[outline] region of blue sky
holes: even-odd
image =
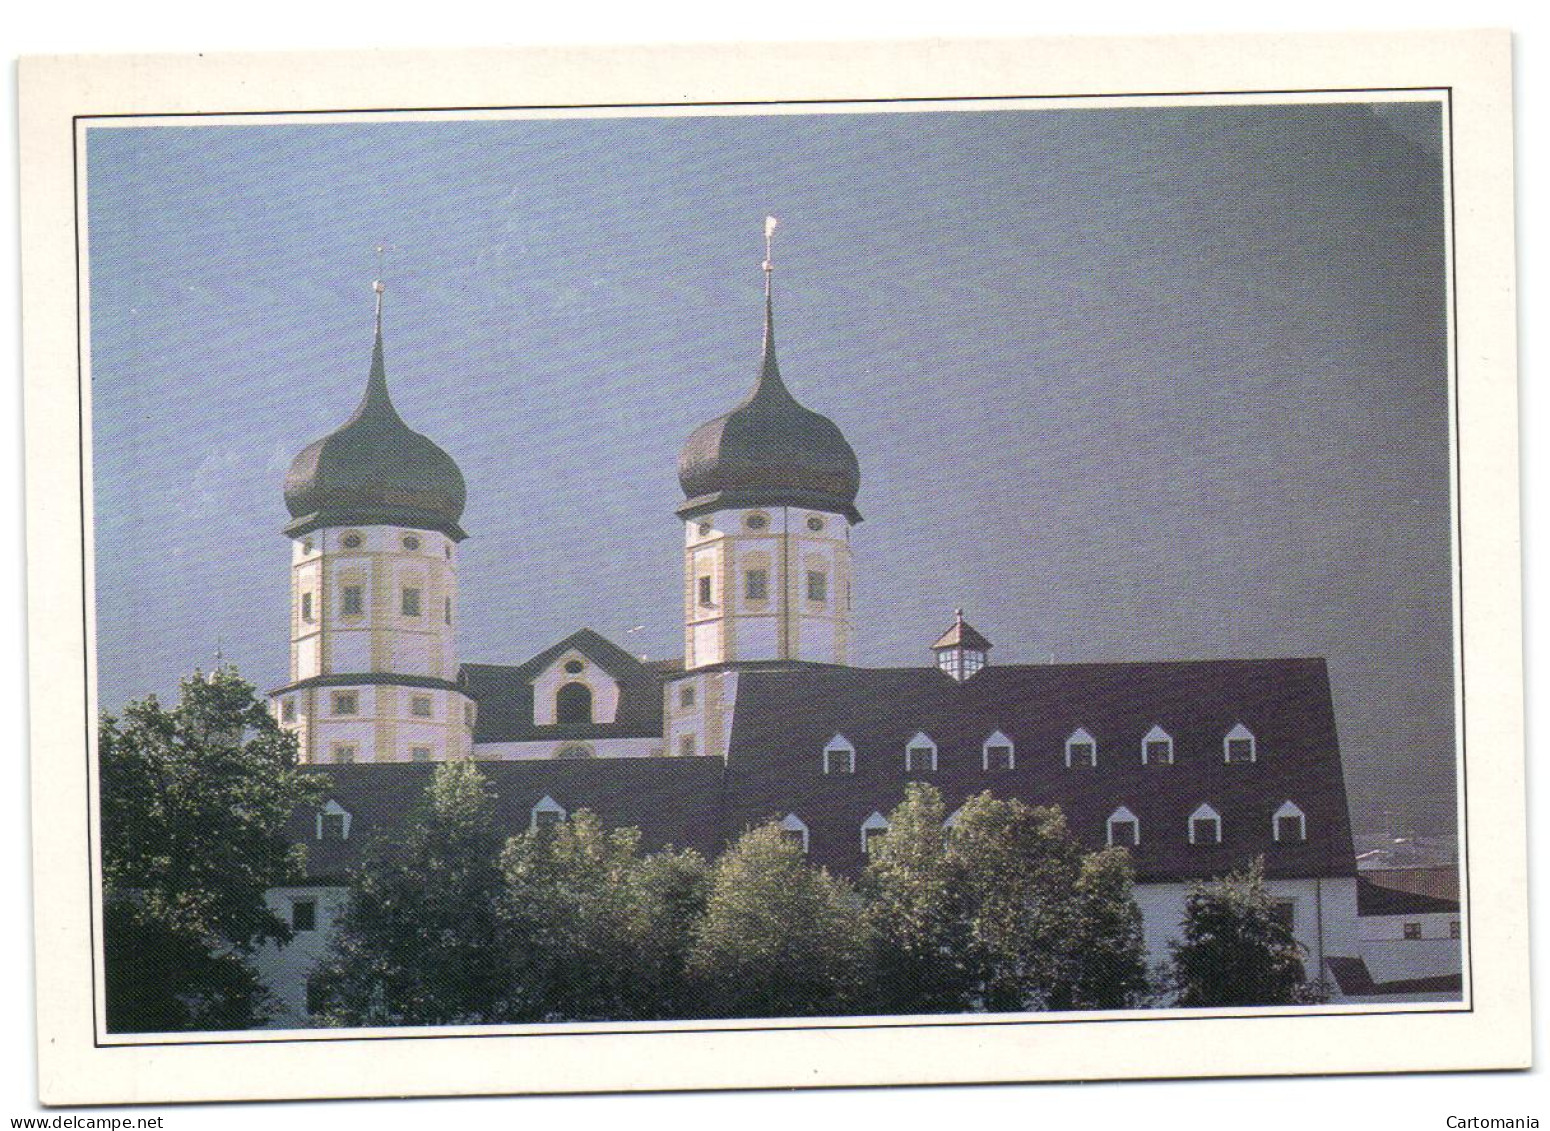
[[[374,245],[388,242],[387,369],[401,415],[456,457],[468,481],[461,658],[515,664],[584,624],[657,659],[681,652],[677,450],[692,428],[740,399],[758,370],[764,214],[779,215],[777,299],[782,370],[795,395],[842,426],[862,464],[856,588],[859,663],[918,664],[960,604],[1006,662],[1326,655],[1359,828],[1395,810],[1426,831],[1451,831],[1453,769],[1447,404],[1440,118],[1435,104],[1212,108],[1059,109],[582,120],[94,128],[88,140],[98,637],[102,706],[174,687],[217,646],[262,688],[285,678],[287,561],[281,481],[292,456],[354,409],[369,365]]]

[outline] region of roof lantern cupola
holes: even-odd
[[[383,282],[379,279],[372,284],[377,298],[372,361],[365,393],[353,415],[338,429],[307,447],[294,460],[285,479],[284,496],[292,520],[284,532],[294,538],[323,527],[346,525],[394,525],[439,531],[458,541],[467,536],[459,525],[466,500],[465,481],[455,461],[433,441],[409,428],[396,411],[388,392],[383,347]]]
[[[678,475],[686,500],[677,513],[686,519],[721,509],[766,506],[800,506],[844,515],[852,524],[862,519],[854,504],[860,485],[859,464],[852,448],[834,422],[800,404],[787,389],[778,368],[773,327],[772,240],[776,219],[766,218],[765,301],[764,337],[761,369],[753,390],[731,411],[696,428],[679,454]]]
[[[960,607],[955,612],[955,624],[931,647],[935,654],[938,669],[959,682],[966,681],[988,664],[988,652],[992,646],[990,641],[965,621],[963,611]]]

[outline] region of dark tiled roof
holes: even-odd
[[[1458,868],[1456,864],[1416,867],[1394,868],[1363,868],[1362,875],[1376,886],[1456,902],[1459,896],[1459,883]]]
[[[662,683],[682,668],[667,664],[645,664],[591,629],[582,629],[518,666],[462,664],[459,684],[478,704],[474,741],[478,743],[662,736]],[[620,699],[614,722],[604,724],[578,725],[536,725],[533,721],[532,681],[561,654],[573,650],[587,656],[619,684]]]
[[[293,520],[286,528],[286,534],[297,536],[320,527],[354,524],[391,524],[438,530],[457,540],[466,536],[458,525],[466,500],[465,482],[454,460],[432,441],[409,428],[394,409],[387,387],[383,355],[380,298],[372,361],[366,392],[354,414],[340,428],[309,445],[293,461],[284,484],[285,501]]]
[[[1378,983],[1373,980],[1363,958],[1326,957],[1325,963],[1341,992],[1347,996],[1369,997],[1420,993],[1461,995],[1462,991],[1462,973],[1437,975]]]
[[[1364,916],[1381,916],[1458,913],[1460,906],[1458,899],[1447,899],[1383,885],[1371,873],[1358,876],[1358,914]]]
[[[961,685],[934,669],[814,669],[798,672],[748,671],[740,680],[727,777],[728,831],[793,811],[809,828],[814,859],[849,873],[862,865],[860,827],[874,810],[887,814],[903,795],[905,742],[922,730],[939,746],[939,772],[912,774],[939,787],[951,808],[983,790],[1062,808],[1077,839],[1091,848],[1105,844],[1107,816],[1123,805],[1139,818],[1142,842],[1134,851],[1139,878],[1153,880],[1214,877],[1263,854],[1270,877],[1355,875],[1354,853],[1325,663],[1312,659],[988,667]],[[1189,845],[1186,821],[1203,801],[1222,814],[1222,845]],[[1306,842],[1276,843],[1271,815],[1289,799],[1306,813]],[[982,744],[998,729],[1015,743],[1015,770],[989,773],[981,767]],[[823,775],[821,751],[837,732],[857,749],[855,774]],[[1224,764],[1222,739],[1240,721],[1256,735],[1257,762]],[[1098,744],[1099,766],[1064,766],[1065,740],[1081,726]],[[1175,763],[1142,765],[1141,740],[1157,724],[1174,739]]]
[[[698,427],[688,439],[679,457],[678,474],[687,501],[677,512],[685,518],[727,507],[796,505],[845,514],[853,523],[861,520],[854,503],[860,484],[859,464],[849,443],[831,420],[799,404],[786,387],[779,372],[774,345],[772,308],[767,296],[764,350],[760,376],[752,392],[730,412]]]
[[[641,828],[644,847],[650,851],[669,845],[694,848],[710,856],[720,844],[718,812],[723,764],[717,757],[483,762],[478,765],[495,789],[497,829],[508,836],[528,830],[533,807],[547,795],[571,813],[589,807],[609,826]],[[376,839],[396,840],[415,810],[436,767],[425,763],[342,764],[319,769],[332,782],[328,795],[352,816],[349,840],[317,840],[315,809],[296,813],[292,820],[292,836],[308,848],[308,874],[315,880],[343,878]]]

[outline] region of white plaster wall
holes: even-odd
[[[778,656],[779,642],[779,622],[774,616],[743,616],[736,620],[733,647],[737,658],[756,659],[769,659]]]
[[[476,744],[473,748],[474,757],[483,760],[552,760],[561,747],[581,741],[592,748],[597,758],[638,758],[662,756],[665,751],[663,738],[655,737],[617,738],[593,740],[550,740],[526,742],[488,742]]]
[[[799,635],[799,659],[824,663],[842,662],[843,658],[839,653],[837,625],[833,621],[803,616],[800,620]],[[831,577],[831,604],[833,598]]]
[[[392,639],[392,672],[399,674],[440,677],[441,673],[433,669],[431,640],[427,636],[399,634]]]
[[[342,673],[363,673],[371,671],[371,635],[369,630],[359,629],[335,629],[332,635],[331,649],[333,670]]]
[[[695,623],[692,627],[693,652],[695,667],[705,666],[722,662],[719,627],[718,622]]]
[[[277,1015],[270,1025],[273,1029],[307,1026],[306,983],[316,964],[326,953],[348,899],[347,889],[340,887],[284,887],[266,891],[265,899],[270,908],[288,924],[291,920],[291,906],[295,899],[314,899],[317,904],[317,930],[296,933],[288,944],[268,943],[255,952],[251,960],[260,980],[276,997]]]
[[[1364,916],[1359,921],[1360,951],[1374,980],[1378,982],[1394,981],[1461,973],[1463,964],[1463,940],[1450,937],[1451,924],[1462,921],[1458,912],[1422,915]],[[1406,923],[1420,923],[1422,934],[1421,939],[1407,939],[1402,936]]]
[[[319,651],[320,636],[315,633],[295,641],[296,667],[295,678],[299,680],[320,674]]]

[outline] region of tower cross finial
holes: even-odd
[[[778,219],[772,215],[767,215],[765,221],[766,257],[763,263],[763,269],[766,275],[766,291],[769,295],[771,277],[773,270],[773,236],[778,224]]]

